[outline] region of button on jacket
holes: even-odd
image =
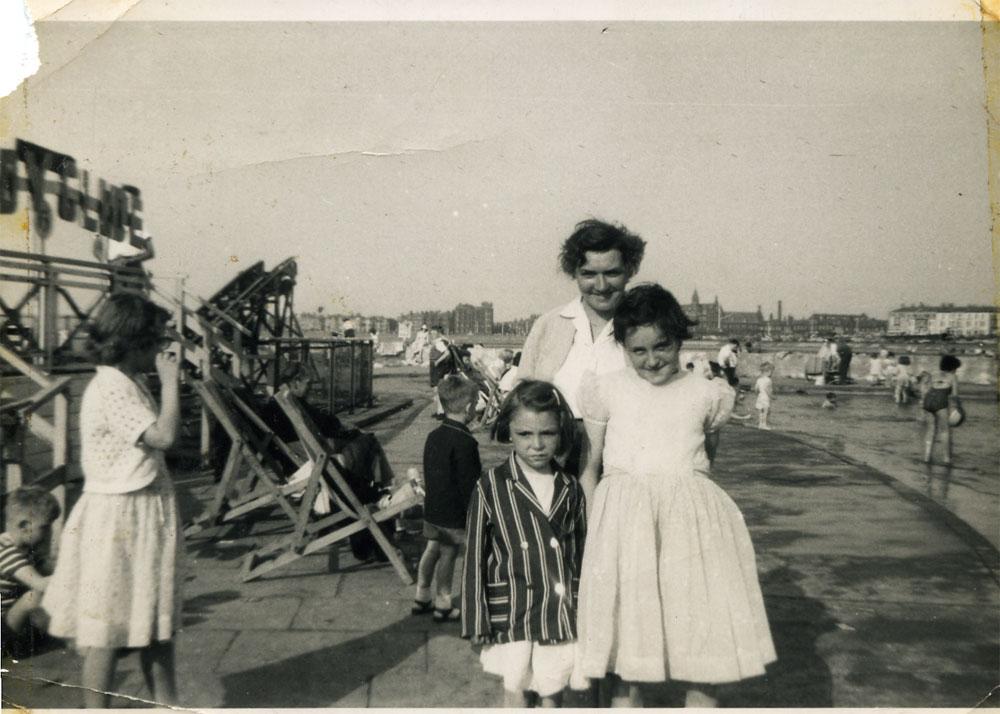
[[[497,644],[515,641],[528,641],[549,645],[576,639],[576,602],[585,536],[585,512],[583,491],[578,482],[561,472],[557,472],[551,510],[547,515],[538,502],[512,454],[506,462],[484,474],[477,485],[469,507],[467,531],[468,544],[463,573],[462,604],[462,637],[484,637]]]

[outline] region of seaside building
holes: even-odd
[[[929,306],[920,304],[910,306],[904,305],[890,312],[887,331],[891,335],[940,335],[947,334],[959,336],[992,336],[998,333],[998,311],[996,307],[985,305],[956,306],[952,304]]]
[[[766,334],[766,323],[759,305],[755,312],[741,311],[723,312],[721,318],[721,331],[726,335],[732,336],[757,337]]]
[[[452,325],[453,324],[452,332],[456,334],[493,334],[493,303],[484,302],[478,307],[468,304],[459,304],[453,311]]]
[[[448,311],[431,310],[423,311],[415,311],[399,316],[396,324],[410,322],[413,335],[422,323],[430,327],[437,325],[441,326],[447,334],[463,335],[476,334],[492,334],[494,329],[493,312],[493,303],[483,302],[478,306],[463,303]]]
[[[723,331],[722,322],[723,311],[717,295],[712,303],[701,304],[697,289],[692,294],[691,302],[682,306],[683,310],[688,317],[698,323],[692,330],[695,337],[712,336],[720,335]]]
[[[868,317],[865,313],[857,314],[827,313],[815,313],[809,317],[811,335],[849,335],[882,334],[887,330],[887,321]]]

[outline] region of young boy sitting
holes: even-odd
[[[477,441],[466,425],[472,420],[478,391],[475,383],[457,375],[448,375],[438,385],[438,394],[444,413],[442,423],[427,436],[423,459],[426,495],[424,505],[424,533],[427,543],[419,564],[413,615],[432,612],[435,622],[445,622],[456,617],[458,613],[452,606],[451,584],[458,551],[465,541],[465,524],[469,502],[481,473],[481,465]],[[431,591],[432,581],[436,584],[433,600]]]
[[[16,653],[29,644],[31,626],[44,631],[44,612],[40,607],[42,596],[52,570],[47,560],[52,523],[60,516],[60,507],[56,498],[42,488],[28,486],[19,488],[7,495],[5,514],[5,530],[0,536],[0,610],[2,610],[3,648],[5,652]]]

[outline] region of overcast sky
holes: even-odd
[[[686,302],[696,287],[704,301],[718,295],[725,309],[775,311],[780,298],[786,313],[861,312],[882,316],[903,302],[993,303],[981,34],[979,23],[353,23],[37,22],[43,68],[24,88],[0,102],[7,133],[74,156],[93,175],[143,190],[145,223],[157,246],[154,274],[186,273],[192,290],[206,297],[252,261],[299,257],[298,309],[386,314],[491,300],[499,320],[540,312],[571,297],[575,287],[557,272],[557,249],[576,221],[593,216],[623,223],[649,241],[640,279],[660,281]],[[46,249],[51,253],[87,255],[91,244],[80,227],[60,224]]]

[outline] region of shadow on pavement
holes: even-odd
[[[720,688],[720,704],[727,707],[755,708],[760,707],[833,707],[833,682],[830,668],[818,650],[816,641],[825,633],[835,629],[836,624],[821,601],[807,597],[802,589],[796,584],[800,576],[794,569],[783,567],[764,574],[761,580],[762,590],[766,593],[780,589],[781,596],[765,596],[765,603],[777,654],[777,661],[768,666],[764,676]]]
[[[379,675],[397,666],[426,644],[426,633],[408,628],[404,620],[376,631],[357,636],[330,646],[236,673],[224,675],[221,679],[224,690],[223,707],[269,707],[332,706]],[[330,633],[332,639],[338,633]]]

